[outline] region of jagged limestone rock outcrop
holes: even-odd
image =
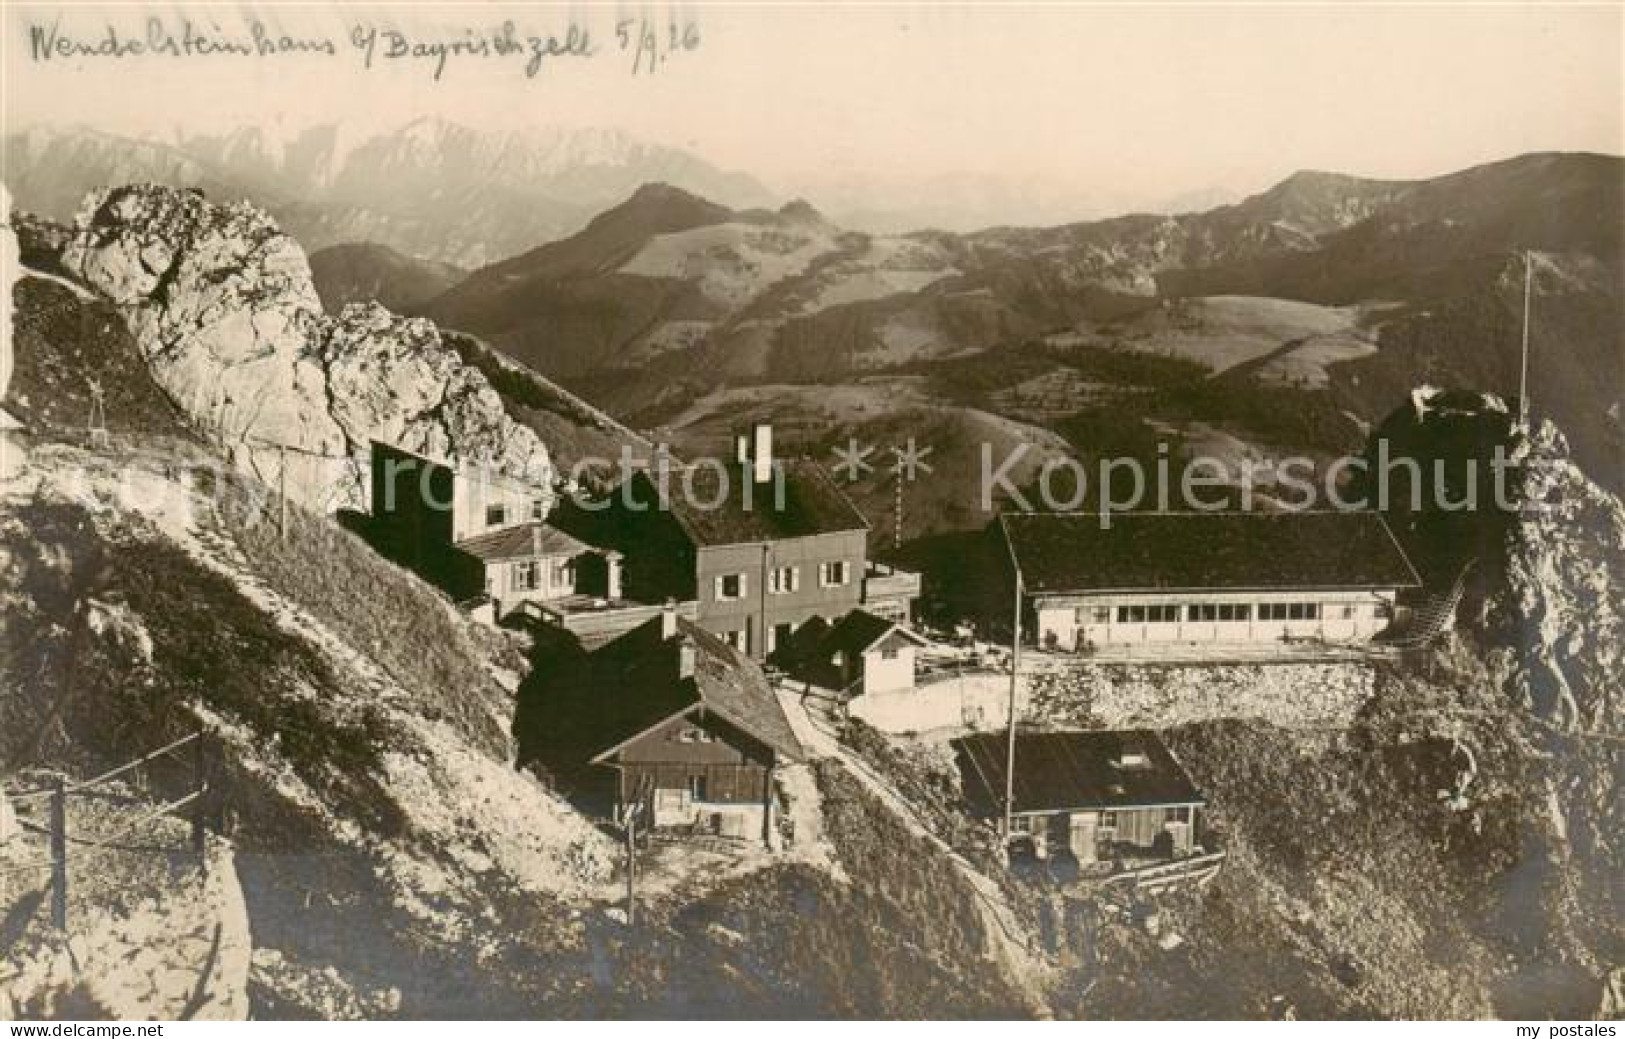
[[[1512,657],[1507,671],[1509,690],[1535,715],[1569,732],[1619,733],[1625,728],[1625,548],[1625,504],[1592,481],[1571,459],[1565,436],[1550,422],[1539,425],[1515,450],[1513,459],[1521,465],[1523,509],[1509,537],[1504,591],[1488,604],[1487,619]]]
[[[98,193],[86,200],[62,260],[68,269],[121,307],[158,383],[198,426],[229,451],[234,461],[271,483],[280,480],[285,447],[287,493],[308,506],[332,509],[365,505],[367,443],[374,438],[467,467],[485,466],[539,488],[549,487],[554,475],[547,450],[532,431],[509,420],[499,397],[479,372],[463,365],[429,321],[400,317],[374,304],[354,304],[334,318],[323,314],[304,252],[266,214],[248,203],[217,206],[196,192],[138,184]]]

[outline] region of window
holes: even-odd
[[[1187,621],[1223,622],[1247,621],[1250,617],[1250,604],[1219,603],[1210,603],[1206,604],[1192,604],[1187,607]]]
[[[793,635],[793,626],[788,623],[777,623],[769,630],[769,640],[768,653],[775,653],[782,647],[787,646]]]
[[[532,591],[538,587],[538,580],[539,564],[535,561],[526,561],[515,564],[512,571],[512,588],[516,591]]]
[[[505,504],[487,505],[485,512],[485,526],[490,527],[497,526],[506,522],[507,511]]]
[[[785,594],[794,592],[799,589],[799,567],[793,566],[784,566],[770,571],[768,585],[770,594]]]
[[[823,587],[834,587],[847,585],[849,578],[849,567],[847,562],[843,560],[821,563],[820,568],[820,582]]]
[[[898,650],[893,646],[883,647],[880,653],[881,659],[885,661],[892,661],[897,659],[898,655]]]
[[[1123,606],[1118,607],[1117,619],[1119,623],[1171,623],[1179,621],[1180,606],[1171,604]]]
[[[537,499],[532,502],[531,511],[531,519],[534,521],[544,521],[546,517],[544,500]]]
[[[1352,604],[1346,604],[1340,607],[1341,618],[1345,620],[1353,620],[1356,616],[1356,607]]]
[[[734,649],[742,651],[746,649],[745,632],[742,629],[723,632],[722,637],[726,644]]]
[[[550,582],[552,588],[573,588],[573,565],[567,560],[558,560],[551,563]]]
[[[684,726],[677,734],[678,741],[684,743],[710,743],[715,742],[715,736],[699,726]]]
[[[1115,829],[1117,822],[1117,812],[1108,810],[1100,812],[1100,828],[1106,828]]]
[[[702,802],[708,800],[708,790],[707,777],[703,775],[690,775],[688,781],[688,790],[691,800]]]
[[[1320,616],[1320,603],[1264,603],[1259,605],[1259,619],[1269,621],[1294,621],[1317,620]]]
[[[1094,607],[1078,607],[1075,612],[1075,624],[1108,624],[1111,617],[1111,608],[1096,606]]]
[[[1171,823],[1188,823],[1190,820],[1189,815],[1190,809],[1187,807],[1172,807],[1164,809],[1164,821]]]
[[[719,576],[715,580],[715,598],[719,601],[730,601],[744,598],[747,586],[746,575],[740,573]]]
[[[1391,619],[1393,611],[1392,604],[1382,600],[1374,605],[1373,614],[1376,619]]]

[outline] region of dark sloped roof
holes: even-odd
[[[1084,809],[1205,803],[1203,796],[1157,735],[1148,729],[1077,732],[1017,732],[1013,808],[1016,813]],[[1007,772],[1007,733],[981,733],[953,741],[966,797],[974,809],[984,814],[1002,814]],[[1117,767],[1125,745],[1141,749],[1149,758],[1146,766]]]
[[[592,753],[599,760],[630,740],[683,711],[699,705],[786,757],[798,761],[804,753],[762,669],[757,663],[685,619],[677,620],[678,636],[662,638],[662,618],[657,617],[595,651],[589,659],[591,695],[577,698],[575,710],[588,714],[575,722],[590,733]],[[679,660],[684,641],[694,648],[694,672],[691,678],[680,677]]]
[[[527,558],[543,556],[575,555],[593,550],[589,546],[568,534],[541,522],[533,522],[467,538],[456,543],[456,548],[487,561]]]
[[[919,644],[925,643],[921,637],[899,626],[895,621],[880,617],[861,609],[854,609],[841,618],[821,641],[821,652],[827,656],[841,650],[854,655],[863,653],[895,629],[905,638]]]
[[[1028,593],[1149,590],[1411,587],[1421,582],[1381,517],[1373,512],[1272,512],[1180,513],[1113,513],[1108,528],[1097,514],[1005,514],[1000,521]]]
[[[783,480],[752,485],[739,465],[708,465],[674,468],[666,475],[664,504],[697,547],[758,543],[845,531],[866,530],[869,524],[827,473],[811,459],[791,459],[778,463]],[[645,475],[645,486],[660,486]],[[782,485],[782,495],[775,490]]]

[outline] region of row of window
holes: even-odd
[[[1048,816],[1015,816],[1011,821],[1012,831],[1020,833],[1038,833],[1047,831],[1049,826]],[[1192,809],[1186,806],[1162,808],[1160,812],[1164,823],[1183,823],[1189,825],[1192,821]],[[1097,816],[1098,827],[1102,830],[1112,830],[1117,828],[1119,821],[1119,812],[1115,810],[1101,810]],[[1135,809],[1131,811],[1141,814],[1157,811],[1159,809]],[[1072,813],[1074,816],[1087,813]]]
[[[1196,622],[1247,622],[1253,618],[1253,603],[1201,603],[1188,605],[1167,604],[1124,605],[1115,608],[1115,621],[1122,624]],[[1338,619],[1351,620],[1359,616],[1360,605],[1354,604],[1341,604],[1323,609],[1323,604],[1314,602],[1295,602],[1291,603],[1261,603],[1256,606],[1258,619],[1264,621],[1314,621],[1337,614]],[[1113,619],[1112,607],[1088,607],[1077,610],[1077,623],[1107,624]],[[1377,603],[1374,615],[1380,618],[1387,615],[1387,604]]]
[[[714,580],[714,596],[717,601],[734,601],[746,598],[749,588],[748,576],[745,572],[717,576]],[[768,575],[768,592],[772,595],[790,594],[799,590],[801,586],[800,566],[783,566],[771,570]],[[847,560],[819,563],[819,587],[827,588],[846,586],[851,580],[851,565]]]

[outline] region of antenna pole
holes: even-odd
[[[1007,856],[1012,832],[1014,774],[1016,738],[1017,695],[1021,645],[1022,598],[1022,582],[1019,567],[1016,572],[1014,600],[1011,669],[1008,701],[1006,775],[1002,832]]]
[[[1529,427],[1529,404],[1527,387],[1529,352],[1530,316],[1532,288],[1532,254],[1526,250],[1524,254],[1525,268],[1522,328],[1521,362],[1519,392],[1519,425],[1526,432]]]

